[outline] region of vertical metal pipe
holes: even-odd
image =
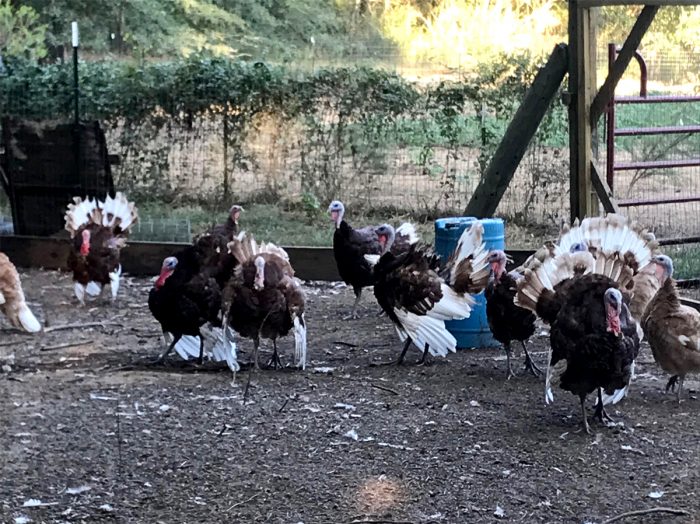
[[[87,197],[87,188],[85,183],[81,179],[81,134],[80,123],[79,100],[79,86],[78,63],[78,56],[79,38],[77,22],[72,22],[71,26],[72,32],[73,62],[74,101],[74,146],[75,168],[75,184],[81,184],[83,192]]]
[[[607,183],[614,195],[614,148],[615,126],[615,96],[614,89],[607,108],[606,131],[606,175]],[[615,43],[608,43],[608,74],[611,73],[616,57],[617,51]]]

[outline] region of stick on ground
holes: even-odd
[[[665,507],[655,507],[650,509],[630,511],[613,517],[602,522],[602,524],[608,524],[631,517],[640,516],[655,513],[668,513],[676,515],[687,516],[691,514],[688,511]]]

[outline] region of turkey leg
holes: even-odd
[[[354,290],[356,297],[352,310],[350,315],[343,318],[343,320],[358,319],[359,315],[357,313],[357,309],[359,304],[361,300],[362,292],[362,288],[358,288]]]
[[[200,341],[200,350],[197,362],[200,367],[203,363],[204,347],[204,338],[201,333],[202,332],[198,332],[198,334]]]
[[[428,366],[432,364],[432,360],[429,357],[429,345],[430,344],[426,343],[424,349],[423,355],[421,359],[418,363],[418,365],[424,365]]]
[[[580,399],[581,410],[583,421],[583,427],[586,433],[590,435],[592,434],[589,424],[588,424],[586,411],[585,404],[586,395],[585,394],[581,394],[579,395]]]
[[[180,334],[175,334],[172,341],[169,345],[165,351],[156,361],[152,362],[152,364],[160,364],[164,362],[166,357],[172,350],[179,340],[181,339],[182,335]],[[165,337],[165,331],[164,334]]]
[[[401,354],[400,355],[396,363],[398,365],[402,365],[403,361],[408,349],[413,341],[409,335],[406,340]]]
[[[525,364],[525,369],[530,371],[535,377],[539,377],[542,373],[541,369],[536,365],[534,361],[531,357],[527,349],[525,342],[521,341],[522,346],[526,357]]]
[[[512,378],[516,376],[512,368],[511,359],[511,351],[510,342],[508,342],[504,344],[504,348],[506,353],[507,359],[507,373],[506,380],[510,380]]]
[[[601,423],[607,426],[614,425],[615,422],[614,419],[609,416],[603,404],[602,393],[602,389],[598,387],[598,402],[596,406],[596,410],[594,414],[594,418],[598,419]]]
[[[273,354],[270,360],[268,361],[267,366],[275,370],[283,367],[277,350],[276,339],[273,339]]]

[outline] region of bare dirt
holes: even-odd
[[[680,405],[662,389],[667,381],[645,346],[631,395],[610,412],[623,425],[607,429],[594,421],[592,437],[581,432],[578,404],[573,395],[560,391],[553,406],[544,406],[542,380],[526,374],[505,382],[505,361],[501,350],[461,351],[430,366],[415,366],[419,352],[410,353],[408,366],[375,366],[397,357],[401,346],[386,318],[379,318],[370,292],[365,298],[360,321],[342,321],[352,302],[351,292],[328,285],[307,286],[310,366],[306,371],[270,370],[254,374],[248,402],[241,401],[248,371],[236,375],[210,362],[201,368],[173,360],[169,366],[156,368],[145,365],[161,352],[160,330],[146,307],[149,279],[126,279],[117,307],[101,300],[84,308],[75,307],[69,278],[59,273],[34,270],[23,275],[27,297],[48,327],[47,332],[31,337],[3,326],[0,332],[0,364],[7,365],[0,375],[0,522],[31,522],[333,523],[356,522],[456,523],[477,522],[602,522],[620,513],[662,506],[686,511],[688,515],[649,514],[626,522],[665,523],[698,522],[700,518],[700,438],[698,431],[698,381],[685,381],[691,392]],[[538,360],[543,365],[548,338],[539,334],[531,342]],[[291,339],[281,343],[283,361],[291,361]],[[240,361],[247,362],[251,344],[241,341]]]

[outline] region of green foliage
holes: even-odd
[[[46,53],[44,42],[46,27],[39,22],[39,17],[36,11],[28,6],[13,6],[12,0],[0,0],[0,57],[23,57],[33,59],[42,58]]]
[[[137,56],[179,56],[205,50],[223,55],[236,56],[274,57],[288,59],[304,54],[311,48],[310,37],[314,37],[318,51],[342,54],[343,50],[353,48],[354,30],[353,19],[346,7],[351,2],[328,0],[25,0],[40,13],[44,23],[48,25],[48,44],[70,44],[70,21],[78,20],[81,30],[81,45],[93,54],[110,52]],[[366,35],[380,41],[382,36],[367,23]]]
[[[178,131],[192,129],[222,138],[224,173],[216,188],[193,190],[188,199],[229,200],[234,174],[257,170],[260,157],[250,145],[264,125],[268,137],[294,137],[294,154],[301,158],[290,175],[297,195],[302,195],[300,207],[309,218],[316,214],[322,204],[343,193],[349,161],[368,189],[387,171],[397,150],[407,148],[422,174],[441,190],[438,200],[422,202],[428,212],[451,206],[460,182],[479,180],[534,72],[535,62],[528,56],[509,59],[484,68],[462,81],[443,82],[427,86],[411,83],[396,74],[379,69],[355,68],[321,69],[303,74],[284,66],[205,55],[194,55],[176,61],[152,63],[98,62],[80,63],[82,118],[102,120],[117,139],[122,162],[118,170],[118,185],[142,192],[143,197],[171,201],[182,198],[182,182],[169,174],[171,154]],[[73,90],[70,65],[38,65],[22,62],[8,63],[8,74],[0,78],[0,115],[39,118],[71,118]],[[552,146],[565,144],[565,120],[562,106],[553,105],[537,139]],[[287,190],[288,181],[268,177],[256,201],[274,201]],[[478,163],[467,161],[474,150],[478,152]]]

